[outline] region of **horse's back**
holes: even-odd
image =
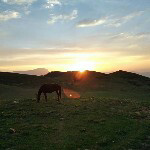
[[[61,86],[57,84],[43,84],[40,88],[41,91],[44,92],[53,92],[61,89]]]

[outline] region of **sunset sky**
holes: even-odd
[[[137,71],[150,71],[150,0],[0,0],[0,71],[9,71],[28,70],[38,68],[46,68],[50,71],[58,70],[62,71],[73,70],[94,70],[104,72],[109,72],[118,70]]]

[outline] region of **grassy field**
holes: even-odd
[[[35,96],[36,89],[28,89],[3,85],[0,85],[0,89],[2,92],[0,99],[0,149],[5,150],[46,150],[146,150],[150,149],[150,100],[150,95],[148,92],[144,92],[136,91],[138,92],[112,91],[97,91],[79,92],[81,96],[79,99],[71,99],[63,96],[61,105],[56,101],[56,97],[54,93],[49,95],[47,104],[43,99],[40,103],[36,103]]]

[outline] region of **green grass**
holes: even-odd
[[[87,149],[90,150],[124,150],[128,149],[147,150],[150,148],[150,117],[149,94],[142,93],[120,92],[101,91],[93,92],[83,92],[80,99],[69,99],[63,96],[62,104],[57,103],[55,94],[50,94],[47,104],[44,100],[37,104],[34,98],[35,89],[13,88],[13,92],[9,86],[4,86],[9,90],[8,94],[3,91],[3,95],[0,100],[0,149],[21,150],[28,150],[26,149],[37,150],[83,150]],[[10,128],[16,129],[14,133]],[[20,93],[18,97],[16,93]]]

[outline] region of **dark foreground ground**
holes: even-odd
[[[128,92],[117,93],[108,91],[86,92],[80,93],[81,97],[78,99],[70,99],[63,96],[62,104],[57,103],[55,94],[51,94],[47,103],[43,100],[37,104],[34,97],[35,90],[24,90],[20,88],[13,88],[13,91],[9,90],[6,94],[4,91],[0,98],[0,149],[5,150],[76,150],[150,150],[150,95],[148,92],[144,93],[132,93]],[[15,95],[18,95],[17,99]]]

